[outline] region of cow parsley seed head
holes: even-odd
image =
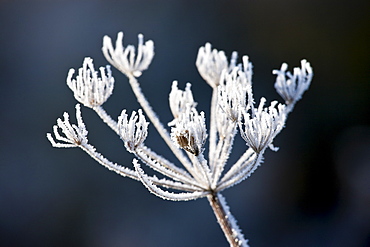
[[[147,136],[148,132],[148,127],[149,123],[146,121],[141,109],[139,109],[137,114],[134,110],[132,113],[130,118],[128,120],[128,115],[126,114],[126,110],[123,110],[118,118],[118,127],[120,136],[123,141],[126,148],[129,152],[135,152],[136,148],[137,148],[143,143]]]
[[[302,96],[304,92],[308,89],[312,79],[313,75],[313,71],[310,63],[305,60],[301,60],[301,68],[297,67],[293,69],[293,74],[287,70],[288,66],[286,63],[283,63],[280,70],[273,70],[273,74],[276,74],[277,76],[275,84],[275,88],[282,98],[285,100],[286,104],[295,104]]]
[[[144,36],[141,34],[138,35],[138,41],[137,54],[134,45],[129,45],[126,47],[123,46],[123,32],[119,32],[117,36],[116,45],[114,49],[111,38],[107,36],[104,37],[102,50],[105,57],[111,64],[127,76],[133,76],[137,77],[141,76],[142,72],[148,68],[154,56],[154,45],[153,41],[149,40],[144,43]]]
[[[277,134],[281,131],[285,124],[286,116],[285,105],[279,104],[274,100],[268,108],[263,108],[266,101],[266,99],[261,97],[260,103],[258,108],[251,107],[251,114],[245,111],[241,113],[243,117],[243,122],[239,124],[241,134],[242,138],[246,141],[247,145],[253,149],[257,153],[261,153],[268,147],[277,152],[277,149],[273,147],[272,143]],[[242,126],[243,123],[244,129]]]
[[[75,79],[72,79],[75,69],[70,69],[66,80],[69,87],[73,92],[76,99],[85,106],[91,108],[102,105],[109,98],[113,91],[114,85],[114,79],[111,72],[109,64],[105,67],[100,67],[100,78],[98,75],[98,71],[95,71],[92,58],[86,57],[83,62],[83,66],[78,69],[78,74]]]
[[[197,156],[204,151],[203,147],[206,141],[207,136],[207,132],[206,130],[204,112],[198,113],[195,108],[190,105],[187,105],[186,110],[180,114],[177,121],[175,127],[171,127],[171,135],[172,139],[176,145],[180,148]]]
[[[194,102],[193,95],[191,89],[191,84],[187,82],[185,90],[178,89],[178,83],[177,81],[173,81],[172,87],[171,91],[169,95],[169,102],[170,108],[174,118],[174,120],[169,123],[168,122],[168,126],[174,126],[176,123],[176,121],[181,113],[186,111],[185,110],[187,105],[190,105],[190,107],[196,107],[197,102]]]
[[[48,139],[54,147],[61,147],[65,148],[74,147],[87,143],[87,136],[88,132],[82,119],[80,105],[76,103],[75,109],[76,107],[76,113],[77,125],[71,124],[69,118],[69,114],[66,112],[63,113],[64,121],[60,118],[57,119],[57,125],[53,125],[53,130],[56,140],[61,142],[57,143],[52,137],[51,133],[46,134]],[[64,136],[60,135],[59,128],[64,135]]]
[[[206,42],[205,46],[199,48],[198,54],[197,56],[196,65],[200,74],[203,78],[212,88],[216,88],[219,84],[220,79],[222,71],[226,69],[227,70],[232,70],[236,65],[237,55],[236,51],[232,53],[232,57],[229,65],[224,51],[219,51],[215,49],[212,50],[211,44]]]
[[[251,82],[249,78],[249,72],[247,73],[241,70],[241,66],[239,67],[235,67],[231,72],[227,72],[227,70],[224,70],[221,76],[220,84],[218,87],[218,102],[220,107],[233,122],[239,121],[239,117],[241,111],[247,111],[253,101],[252,97],[252,93]]]

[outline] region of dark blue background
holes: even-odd
[[[154,39],[156,55],[149,69],[140,78],[143,90],[164,123],[172,120],[167,101],[172,81],[177,79],[182,89],[187,81],[191,82],[198,109],[208,113],[211,90],[198,74],[195,65],[198,48],[208,42],[230,55],[235,49],[241,55],[248,54],[254,66],[254,92],[257,99],[265,95],[269,100],[280,99],[273,87],[274,77],[270,72],[287,61],[291,68],[305,58],[312,63],[315,75],[311,86],[288,119],[287,126],[274,142],[280,152],[266,152],[265,162],[249,179],[223,193],[252,247],[364,246],[369,243],[370,215],[370,100],[369,5],[367,1],[271,0],[195,1],[103,0],[81,1],[1,0],[0,6],[0,246],[105,246],[148,246],[209,247],[228,246],[206,199],[188,202],[168,202],[153,196],[139,183],[115,174],[100,166],[79,149],[53,149],[45,136],[66,110],[74,121],[74,97],[64,82],[70,67],[79,68],[85,56],[92,56],[97,67],[107,64],[100,50],[103,36],[107,34],[115,38],[118,31],[125,31],[125,44],[137,44],[137,33],[143,33],[146,39]],[[132,156],[126,152],[120,140],[99,119],[90,109],[83,108],[82,112],[88,129],[90,142],[109,159],[131,167]],[[114,69],[116,84],[113,95],[104,106],[115,119],[124,107],[130,111],[139,107],[124,76]],[[152,127],[146,144],[159,153],[172,158]],[[234,146],[234,161],[245,148],[244,142],[239,137]]]

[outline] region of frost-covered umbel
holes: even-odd
[[[74,97],[81,103],[85,106],[91,108],[102,105],[110,96],[113,92],[114,82],[109,65],[106,66],[106,68],[100,66],[100,71],[101,77],[98,76],[98,72],[94,68],[92,59],[88,57],[84,59],[82,68],[78,69],[78,74],[75,79],[72,79],[75,70],[70,68],[67,79],[67,84],[74,93]]]
[[[74,73],[72,68],[68,74],[67,82],[77,101],[94,110],[100,117],[122,140],[125,148],[136,156],[132,161],[133,167],[119,165],[110,161],[97,151],[88,141],[86,128],[81,115],[80,104],[76,105],[77,125],[70,123],[69,114],[64,112],[64,120],[58,119],[53,131],[55,138],[49,132],[47,136],[53,147],[79,147],[102,165],[122,175],[142,182],[149,191],[165,200],[184,201],[207,197],[230,246],[248,246],[227,205],[225,199],[220,192],[239,183],[250,176],[262,162],[264,153],[268,148],[277,151],[273,144],[274,139],[284,127],[287,117],[310,84],[313,74],[310,64],[305,60],[301,60],[301,68],[294,68],[292,73],[287,71],[287,64],[283,63],[280,70],[272,70],[277,76],[275,87],[285,103],[269,102],[263,97],[255,103],[252,91],[252,65],[247,56],[242,56],[242,64],[237,64],[237,53],[233,52],[230,63],[223,51],[214,50],[209,43],[199,49],[196,65],[200,74],[213,90],[210,113],[207,117],[203,111],[199,112],[191,90],[191,84],[187,83],[184,90],[178,88],[178,82],[174,80],[169,97],[169,106],[174,118],[166,128],[160,121],[143,94],[137,79],[150,64],[154,55],[154,45],[152,41],[144,41],[143,35],[138,35],[139,43],[137,48],[131,45],[123,46],[123,33],[119,32],[117,37],[115,49],[109,36],[104,37],[102,51],[109,63],[126,75],[142,109],[129,115],[124,108],[117,121],[109,116],[102,106],[112,93],[114,82],[109,66],[100,68],[100,74],[94,70],[92,58],[86,58],[75,79],[72,78]],[[147,117],[176,157],[177,161],[170,161],[151,150],[145,143],[148,133],[148,123]],[[246,144],[246,150],[234,164],[227,165],[233,143],[238,131]],[[142,167],[142,163],[160,174],[163,178],[147,174]],[[208,158],[206,158],[205,145],[208,139]]]

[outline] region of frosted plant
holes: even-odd
[[[75,79],[73,79],[74,69],[69,70],[67,84],[73,92],[76,100],[95,111],[100,117],[121,139],[127,151],[135,155],[132,168],[111,162],[96,150],[88,141],[86,128],[81,115],[80,105],[76,104],[76,113],[77,125],[70,123],[68,112],[64,114],[64,120],[59,119],[53,129],[54,138],[51,133],[46,134],[53,147],[64,148],[79,147],[102,165],[119,174],[142,182],[149,191],[161,198],[174,201],[184,201],[202,198],[207,198],[228,241],[231,246],[249,246],[220,192],[241,182],[250,176],[262,162],[264,153],[268,148],[277,151],[273,144],[274,139],[284,127],[288,115],[293,109],[295,104],[309,87],[313,74],[311,66],[306,60],[302,60],[300,68],[294,68],[293,73],[287,72],[287,64],[283,64],[280,70],[272,70],[277,76],[275,87],[284,100],[284,104],[273,101],[265,107],[267,100],[262,97],[256,106],[252,92],[252,65],[247,56],[242,56],[242,64],[237,64],[237,53],[233,52],[230,63],[223,51],[214,50],[209,43],[199,49],[196,65],[200,74],[213,90],[209,120],[209,131],[207,131],[205,113],[197,110],[197,104],[194,100],[189,82],[184,90],[179,89],[177,81],[173,82],[169,98],[169,106],[174,118],[169,124],[170,131],[162,124],[143,94],[137,78],[149,67],[154,55],[154,45],[152,41],[144,41],[143,35],[139,35],[137,51],[133,45],[123,46],[123,33],[119,32],[115,47],[108,36],[104,37],[102,51],[109,63],[126,75],[142,109],[132,112],[131,116],[123,110],[117,121],[111,118],[102,106],[112,93],[114,82],[109,65],[100,69],[100,75],[94,68],[92,58],[86,58]],[[144,144],[148,134],[147,116],[178,160],[175,164],[151,150]],[[246,150],[234,164],[226,166],[237,131],[246,142]],[[162,175],[161,178],[149,175],[143,170],[142,163]],[[205,144],[208,138],[209,144],[208,158],[205,157]]]

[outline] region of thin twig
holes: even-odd
[[[226,204],[224,199],[220,193],[215,193],[215,192],[208,195],[207,197],[213,210],[219,224],[224,233],[224,234],[228,241],[231,247],[248,247],[247,240],[245,240],[238,227],[234,218],[231,214]]]

